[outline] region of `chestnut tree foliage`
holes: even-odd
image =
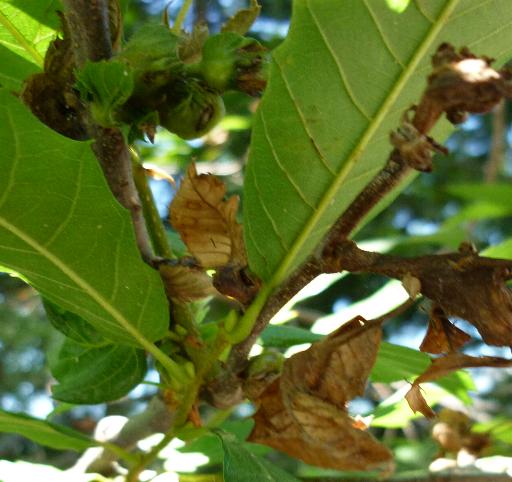
[[[158,372],[158,394],[113,437],[87,436],[55,422],[0,410],[0,431],[19,434],[52,449],[86,451],[69,474],[83,478],[86,471],[114,477],[117,470],[129,481],[142,480],[144,470],[173,471],[161,461],[175,437],[187,442],[183,450],[202,451],[210,457],[210,470],[226,480],[292,480],[316,466],[336,474],[361,470],[367,477],[390,476],[395,467],[392,451],[380,439],[379,427],[402,427],[388,416],[437,418],[434,435],[444,454],[468,450],[476,457],[490,444],[491,434],[472,431],[470,419],[460,412],[436,410],[435,405],[448,393],[469,405],[472,380],[462,367],[511,367],[512,359],[470,355],[463,350],[476,334],[487,346],[512,347],[512,313],[510,243],[481,254],[466,238],[455,251],[408,256],[366,250],[353,240],[421,173],[428,173],[449,154],[442,141],[469,115],[487,113],[512,95],[512,71],[503,65],[512,56],[512,12],[507,0],[423,0],[398,2],[379,0],[294,0],[290,29],[284,42],[273,50],[248,34],[262,7],[254,0],[225,21],[219,31],[209,31],[204,23],[183,24],[192,2],[185,0],[175,18],[145,23],[127,35],[122,21],[127,2],[115,0],[0,0],[0,267],[38,290],[50,324],[60,332],[61,344],[50,358],[52,399],[61,404],[90,405],[119,400],[144,381],[151,370]],[[213,136],[223,124],[234,94],[252,99],[251,136],[247,157],[239,158],[241,195],[196,159],[186,159],[178,187],[169,175],[144,163],[152,149],[166,149],[159,137],[176,142]],[[349,274],[377,274],[396,281],[402,293],[394,304],[367,320],[359,313],[342,324],[332,316],[326,336],[283,322],[295,303],[311,295],[311,286]],[[383,324],[419,307],[428,311],[427,333],[417,351],[383,341]],[[363,396],[368,382],[388,385],[406,379],[411,386],[373,409],[374,423],[348,410],[349,402]],[[148,179],[157,177],[175,185],[166,220],[161,219]],[[481,191],[487,197],[511,194],[507,185]],[[289,456],[274,465],[267,456],[270,447]],[[306,350],[284,357],[287,347],[311,342]],[[159,432],[158,442],[137,449],[137,442]],[[452,194],[466,198],[471,189],[460,184]],[[475,329],[469,334],[453,323],[459,318]],[[242,416],[250,402],[252,416]]]

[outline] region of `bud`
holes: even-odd
[[[222,118],[225,112],[224,104],[222,99],[219,95],[193,79],[187,79],[175,84],[172,93],[168,94],[173,105],[165,104],[161,105],[158,109],[160,124],[168,130],[178,135],[184,139],[193,139],[202,136],[212,129]],[[180,99],[176,104],[176,99]]]

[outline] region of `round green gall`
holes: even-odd
[[[172,106],[163,105],[158,110],[160,123],[163,127],[184,139],[194,139],[202,136],[212,129],[222,118],[225,113],[225,107],[221,96],[197,82],[189,80],[186,84],[185,94],[178,103]]]

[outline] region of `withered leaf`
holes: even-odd
[[[369,374],[375,362],[381,338],[381,329],[379,325],[365,326],[366,321],[362,317],[357,317],[343,325],[323,340],[313,344],[308,350],[298,353],[288,359],[284,366],[281,384],[285,395],[295,387],[307,393],[313,393],[320,398],[333,404],[344,408],[346,403],[355,397],[363,395]]]
[[[435,354],[439,354],[457,351],[471,339],[470,335],[461,330],[451,323],[439,307],[434,307],[431,311],[430,318],[426,335],[420,346],[421,351]]]
[[[195,257],[204,268],[219,268],[229,263],[241,266],[247,265],[241,225],[237,223],[236,218],[239,201],[238,197],[234,196],[225,201],[226,187],[220,180],[211,174],[204,174],[198,175],[194,164],[191,164],[177,194],[172,201],[170,209],[170,222],[179,233],[191,254]]]
[[[204,298],[212,295],[216,292],[211,279],[203,270],[185,266],[173,265],[167,265],[163,264],[159,266],[159,271],[164,282],[164,285],[167,296],[171,299],[183,302],[188,302]]]
[[[381,336],[380,326],[364,326],[364,319],[356,318],[343,326],[324,340],[314,344],[307,350],[297,354],[286,360],[281,377],[270,385],[257,400],[259,407],[254,417],[256,424],[248,440],[268,445],[310,464],[341,470],[378,470],[389,474],[393,469],[392,455],[389,450],[378,442],[371,434],[361,428],[361,424],[348,415],[346,405],[349,400],[363,392],[368,375],[375,361]]]
[[[414,413],[418,412],[422,413],[425,417],[430,418],[435,418],[435,413],[430,407],[427,403],[421,392],[421,388],[419,385],[413,384],[410,389],[405,396],[405,398],[411,409]]]
[[[221,28],[221,32],[233,32],[242,35],[246,34],[249,30],[254,22],[257,18],[260,12],[261,8],[257,0],[251,0],[250,8],[238,10],[234,16],[227,20],[225,24]]]
[[[421,283],[419,279],[415,277],[408,273],[402,279],[402,285],[409,295],[410,299],[415,299],[421,291]]]
[[[512,360],[496,357],[485,356],[479,357],[474,357],[460,353],[451,353],[434,359],[428,369],[414,381],[411,388],[405,397],[411,409],[415,412],[419,411],[427,417],[431,417],[435,416],[434,412],[428,406],[420,390],[420,384],[432,381],[449,374],[460,369],[476,367],[508,367],[512,366]]]

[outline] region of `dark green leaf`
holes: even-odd
[[[0,432],[15,433],[23,436],[35,442],[45,446],[60,450],[72,450],[81,451],[92,446],[97,445],[94,441],[82,434],[74,431],[66,427],[61,426],[22,414],[11,413],[0,410]]]
[[[70,340],[66,340],[61,349],[55,364],[51,367],[52,373],[60,383],[52,387],[53,397],[64,402],[80,404],[92,404],[119,399],[142,381],[147,369],[145,353],[143,350],[121,345],[111,345],[97,348],[80,345]]]
[[[400,14],[390,10],[384,1],[296,0],[288,37],[274,53],[269,82],[255,119],[245,183],[244,230],[250,266],[269,286],[260,299],[281,283],[316,247],[329,228],[354,198],[383,165],[390,150],[389,131],[397,126],[402,112],[419,99],[430,68],[430,57],[441,42],[451,42],[458,46],[470,45],[472,50],[507,60],[512,50],[512,31],[504,27],[512,21],[512,12],[508,0],[495,0],[490,10],[487,0],[464,2],[441,0],[433,2],[413,2]]]
[[[296,482],[298,480],[273,464],[249,451],[233,434],[219,430],[214,432],[221,440],[224,452],[224,460],[223,464],[224,480],[227,482],[259,482],[263,481]]]
[[[304,329],[292,326],[280,325],[269,325],[262,333],[260,336],[265,346],[284,348],[299,344],[317,342],[325,337],[322,335],[316,334]]]
[[[108,344],[108,341],[102,336],[98,332],[93,326],[81,317],[71,312],[64,309],[48,300],[43,300],[43,304],[49,320],[55,328],[74,341],[82,345],[97,346]]]
[[[45,297],[63,308],[84,318],[109,340],[138,346],[165,336],[168,324],[168,312],[166,299],[158,274],[142,261],[136,246],[129,215],[114,199],[88,143],[75,142],[59,135],[42,124],[13,96],[1,88],[0,96],[0,143],[2,149],[0,156],[0,264],[21,274]]]

